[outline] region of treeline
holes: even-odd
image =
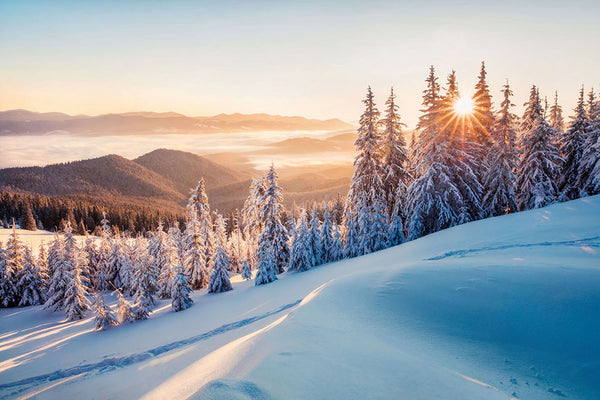
[[[16,192],[5,188],[0,191],[0,227],[9,228],[13,219],[24,229],[30,230],[43,229],[54,231],[59,231],[68,220],[75,233],[81,235],[89,234],[99,235],[100,222],[105,211],[115,231],[130,234],[143,233],[156,229],[159,220],[168,225],[183,224],[185,220],[183,211],[175,208],[171,205],[162,205],[156,202],[152,204],[140,200],[139,204],[121,202],[116,199],[105,198],[101,199],[81,195],[65,196],[60,197],[37,195]]]

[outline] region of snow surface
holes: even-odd
[[[458,226],[375,254],[317,267],[307,272],[282,274],[277,282],[257,287],[234,277],[234,291],[214,295],[201,290],[193,293],[194,306],[180,313],[171,312],[169,301],[163,301],[149,319],[99,332],[93,330],[93,318],[65,323],[64,315],[33,307],[0,310],[0,398],[44,398],[337,399],[600,399],[600,195],[535,210]]]

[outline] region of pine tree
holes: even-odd
[[[308,225],[305,211],[302,211],[300,217],[297,228],[296,227],[291,247],[291,253],[288,270],[301,272],[308,270],[315,266],[314,255],[309,243],[309,236]]]
[[[117,317],[119,325],[120,324],[131,322],[135,321],[135,316],[133,311],[133,307],[131,305],[124,297],[120,290],[116,290],[118,298]]]
[[[488,156],[488,152],[493,143],[492,133],[495,123],[494,113],[492,107],[492,99],[486,79],[487,73],[485,69],[485,62],[482,60],[480,72],[472,99],[473,103],[473,115],[468,121],[473,134],[471,139],[472,147],[472,152],[474,152],[475,163],[478,167],[476,173],[481,180],[487,169],[486,163]]]
[[[345,218],[346,224],[344,244],[343,254],[343,258],[351,258],[355,257],[359,255],[358,244],[358,229],[357,225],[354,221],[354,217],[352,214],[352,210],[348,209],[345,214]]]
[[[313,261],[312,262],[312,266],[320,265],[324,262],[321,257],[323,253],[323,245],[320,227],[320,222],[315,208],[313,208],[311,212],[311,217],[309,222],[307,240],[309,255]]]
[[[386,115],[383,121],[384,129],[382,134],[383,160],[382,175],[383,179],[384,199],[388,216],[393,217],[394,210],[399,211],[395,206],[397,202],[404,203],[407,191],[411,178],[408,168],[408,152],[401,127],[406,125],[401,123],[397,105],[395,102],[395,95],[392,87],[390,95],[386,103]],[[402,214],[397,216],[403,218]]]
[[[147,318],[152,309],[156,304],[155,298],[158,293],[158,272],[152,267],[144,246],[142,239],[138,237],[135,243],[133,259],[134,271],[134,281],[133,288],[135,292],[135,296],[136,300],[133,312],[136,320]]]
[[[112,310],[105,304],[104,297],[100,294],[96,294],[93,301],[92,305],[95,315],[94,321],[96,330],[105,330],[113,326],[116,326],[118,323],[113,314]]]
[[[323,221],[320,232],[321,236],[322,251],[320,257],[323,263],[327,263],[333,261],[331,258],[331,253],[333,245],[333,223],[331,219],[331,215],[329,211],[327,202],[325,202],[324,210],[323,215]]]
[[[83,273],[86,281],[89,282],[89,289],[93,289],[95,280],[95,278],[98,274],[98,250],[96,246],[95,240],[91,237],[87,235],[85,242],[83,251],[86,256],[87,260],[87,266]]]
[[[172,306],[173,310],[177,312],[189,308],[193,303],[193,301],[190,297],[191,288],[186,274],[183,265],[178,265],[175,269],[175,274],[173,277],[171,299],[172,297]]]
[[[198,243],[201,244],[197,251],[203,251],[203,256],[198,260],[204,262],[204,270],[209,272],[210,268],[211,259],[214,250],[213,231],[213,225],[209,203],[205,188],[204,178],[202,178],[193,192],[190,198],[186,210],[189,222],[194,216],[199,225],[199,234]],[[192,279],[192,283],[194,287],[198,286],[205,287],[205,284],[193,279],[198,279],[202,278],[198,276]]]
[[[72,265],[72,269],[69,273],[71,279],[65,291],[65,296],[63,302],[66,316],[69,321],[83,319],[85,316],[85,312],[90,309],[88,300],[85,296],[88,294],[87,289],[82,282],[81,269],[81,265],[76,263]]]
[[[37,225],[30,207],[27,203],[24,207],[24,209],[20,219],[20,225],[21,229],[29,230],[32,231],[36,231],[37,229]]]
[[[558,103],[558,93],[559,92],[555,91],[554,103],[551,107],[549,116],[550,120],[549,122],[554,131],[556,136],[559,137],[563,134],[564,130],[564,121],[562,113],[562,107]]]
[[[533,86],[530,93],[530,100],[525,104],[526,108],[521,123],[521,150],[522,154],[518,171],[518,183],[519,193],[517,197],[517,204],[521,210],[543,207],[555,201],[558,195],[558,188],[555,182],[561,160],[558,151],[552,144],[552,129],[544,119],[537,88]]]
[[[586,111],[583,86],[580,91],[580,96],[577,105],[574,110],[575,114],[573,117],[568,129],[560,136],[559,143],[559,148],[563,158],[560,174],[557,181],[558,187],[565,199],[573,200],[579,197],[579,190],[577,183],[579,168],[583,154],[586,134],[589,126],[588,116]]]
[[[275,259],[271,251],[272,247],[267,236],[263,239],[259,239],[259,245],[257,257],[258,261],[257,271],[255,277],[255,286],[269,283],[277,280],[276,271]]]
[[[266,182],[266,189],[262,203],[261,217],[263,229],[259,237],[259,245],[258,258],[260,263],[261,254],[270,253],[273,259],[274,273],[277,274],[284,272],[289,260],[289,254],[290,254],[288,242],[289,239],[287,231],[281,221],[281,214],[283,210],[282,202],[283,198],[281,188],[278,184],[278,176],[272,164],[265,178]]]
[[[175,269],[179,263],[177,237],[172,230],[166,236],[160,266],[160,272],[158,284],[159,290],[159,296],[162,298],[170,298],[173,289],[172,287],[173,277],[175,273]]]
[[[600,193],[600,102],[596,98],[593,89],[589,92],[587,113],[588,121],[588,126],[586,130],[583,150],[578,172],[577,183],[581,196],[594,195]]]
[[[186,225],[186,229],[184,235],[185,250],[184,255],[184,264],[186,267],[187,273],[190,278],[190,283],[193,289],[199,289],[206,288],[208,284],[208,273],[206,257],[205,242],[203,241],[201,225],[195,212],[188,221]]]
[[[248,263],[247,260],[243,260],[242,265],[242,279],[247,280],[253,279],[252,278],[252,273],[251,271]]]
[[[19,286],[19,278],[25,268],[25,246],[19,239],[16,230],[14,220],[12,226],[12,233],[7,243],[0,272],[0,297],[1,305],[5,307],[12,307],[18,305],[21,299],[21,294]]]
[[[228,256],[222,247],[218,246],[215,250],[212,261],[213,268],[210,277],[208,292],[211,293],[218,293],[228,291],[233,289],[230,281],[228,272],[229,264]]]
[[[342,236],[337,223],[335,222],[333,232],[333,239],[332,246],[329,252],[329,256],[330,262],[340,261],[343,257],[343,251]]]
[[[65,245],[64,238],[57,233],[50,246],[48,257],[49,283],[48,282],[47,300],[45,304],[45,308],[55,311],[63,309],[64,305],[64,300],[67,287],[70,283],[71,279],[69,267],[65,255]]]
[[[99,246],[96,255],[97,260],[96,273],[94,280],[94,288],[98,291],[104,291],[110,288],[109,276],[110,270],[110,257],[112,249],[110,240],[111,236],[111,231],[108,219],[106,217],[106,213],[103,212],[103,217],[101,221],[101,237]]]
[[[483,181],[485,195],[483,201],[484,217],[497,216],[518,211],[516,200],[517,183],[515,172],[519,162],[518,155],[515,148],[516,140],[515,124],[516,116],[510,112],[513,105],[510,99],[512,92],[507,80],[502,91],[503,99],[496,123],[492,132],[494,139],[494,143],[490,151],[490,162]]]
[[[30,249],[25,246],[25,260],[24,267],[18,276],[18,289],[20,296],[19,306],[38,305],[43,304],[46,300],[45,286],[44,282],[47,278],[36,265],[36,264]]]
[[[252,181],[249,190],[249,195],[244,204],[242,211],[243,231],[244,235],[248,240],[247,245],[248,261],[253,268],[257,263],[258,239],[263,229],[263,222],[261,216],[261,211],[263,208],[263,203],[265,196],[266,188],[264,184],[264,178],[257,178]]]

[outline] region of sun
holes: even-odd
[[[474,104],[473,100],[469,97],[459,97],[454,104],[454,111],[459,115],[464,117],[468,116],[472,114],[474,110]]]

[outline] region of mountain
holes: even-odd
[[[227,132],[260,131],[292,131],[296,130],[317,131],[331,131],[351,128],[353,126],[337,119],[320,120],[294,116],[283,116],[264,114],[222,114],[206,117],[190,117],[172,112],[161,113],[147,112],[132,112],[91,116],[81,115],[75,116],[59,113],[37,113],[25,110],[10,110],[0,112],[0,135],[37,135],[57,132],[91,136],[114,135],[189,134]]]
[[[242,281],[239,275],[232,276],[233,291],[213,295],[204,290],[192,291],[193,307],[181,312],[172,311],[169,300],[160,299],[149,318],[95,333],[93,312],[77,323],[65,322],[64,312],[53,313],[39,306],[0,310],[0,356],[0,398],[64,399],[98,397],[116,399],[385,399],[514,400],[587,400],[600,398],[599,364],[600,300],[599,238],[600,195],[529,211],[463,224],[398,246],[364,256],[323,265],[301,273],[285,272],[272,284],[255,287],[253,281]],[[117,296],[105,293],[107,304],[115,309]],[[0,240],[7,240],[11,230],[0,230]]]

